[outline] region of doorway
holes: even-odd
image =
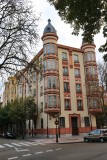
[[[78,135],[78,117],[71,117],[71,121],[72,131],[72,135]]]

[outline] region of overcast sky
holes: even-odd
[[[72,29],[69,24],[64,23],[59,16],[53,6],[49,6],[51,5],[46,1],[48,0],[30,0],[33,2],[34,6],[34,7],[37,11],[38,15],[39,13],[41,14],[41,18],[39,24],[39,33],[40,37],[42,37],[43,31],[45,27],[47,24],[47,20],[50,19],[51,19],[51,23],[55,28],[57,30],[57,34],[59,38],[58,41],[58,43],[66,45],[73,47],[79,48],[81,47],[82,39],[81,35],[77,36],[74,36],[70,33],[72,33]],[[96,35],[94,41],[94,42],[96,45],[96,55],[97,61],[100,61],[102,58],[103,54],[98,52],[98,49],[100,45],[104,44],[105,41],[101,32],[100,34]],[[42,40],[40,40],[39,45],[37,49],[37,52],[42,46]]]
[[[53,6],[49,6],[51,5],[46,1],[48,0],[30,0],[33,2],[34,10],[36,10],[36,14],[41,14],[40,20],[39,23],[39,33],[38,33],[40,37],[42,37],[43,33],[43,31],[48,22],[46,21],[49,19],[51,19],[51,23],[55,28],[57,30],[57,34],[59,38],[58,41],[59,44],[67,45],[73,47],[79,48],[81,47],[82,39],[81,35],[77,36],[74,36],[70,33],[72,33],[72,29],[69,24],[64,23],[58,15],[56,10],[55,10]],[[96,56],[97,62],[102,60],[102,58],[103,54],[98,52],[98,49],[100,45],[104,44],[104,40],[105,41],[102,34],[101,33],[97,35],[96,34],[94,41],[96,45]],[[42,47],[42,40],[40,39],[38,46],[35,49],[35,55]],[[2,92],[2,88],[3,84],[1,82],[0,84],[0,93]]]

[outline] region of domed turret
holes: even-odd
[[[43,35],[41,39],[43,40],[43,44],[49,43],[53,43],[57,44],[57,42],[58,38],[56,29],[52,26],[51,21],[52,20],[48,19],[48,24],[44,29]]]
[[[43,34],[48,33],[56,33],[56,32],[55,28],[51,25],[51,21],[52,20],[48,19],[48,24],[45,28]]]

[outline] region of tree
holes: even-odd
[[[0,129],[3,130],[7,131],[9,130],[13,131],[14,130],[14,126],[15,126],[17,135],[19,136],[20,135],[24,136],[24,131],[26,127],[25,124],[26,126],[26,120],[31,120],[31,118],[34,122],[35,121],[37,116],[37,108],[34,98],[30,97],[27,97],[27,98],[23,100],[21,99],[15,99],[12,103],[8,103],[8,104],[1,108],[0,109]]]
[[[103,27],[103,34],[106,39],[107,35],[107,1],[105,0],[68,0],[63,0],[65,1],[59,0],[48,0],[52,6],[53,4],[56,10],[58,10],[58,13],[61,18],[67,23],[69,23],[74,30],[73,30],[72,34],[78,35],[81,28],[83,31],[82,35],[83,37],[83,42],[93,43],[94,35],[95,35],[100,32],[101,27]],[[106,52],[107,50],[107,39],[105,44],[101,46],[99,50],[102,52]],[[107,55],[104,55],[104,60],[107,61]]]
[[[24,66],[24,67],[28,65],[31,54],[33,52],[32,47],[35,45],[37,45],[38,38],[37,29],[37,23],[39,19],[39,18],[35,16],[33,11],[33,7],[29,1],[27,0],[0,0],[0,76],[4,76],[2,75],[6,73],[12,74],[16,73],[16,71],[20,69]]]

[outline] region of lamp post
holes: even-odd
[[[49,138],[48,133],[48,112],[47,115],[47,138]]]
[[[57,116],[55,121],[56,129],[56,143],[58,143],[58,128],[59,122],[57,118]]]

